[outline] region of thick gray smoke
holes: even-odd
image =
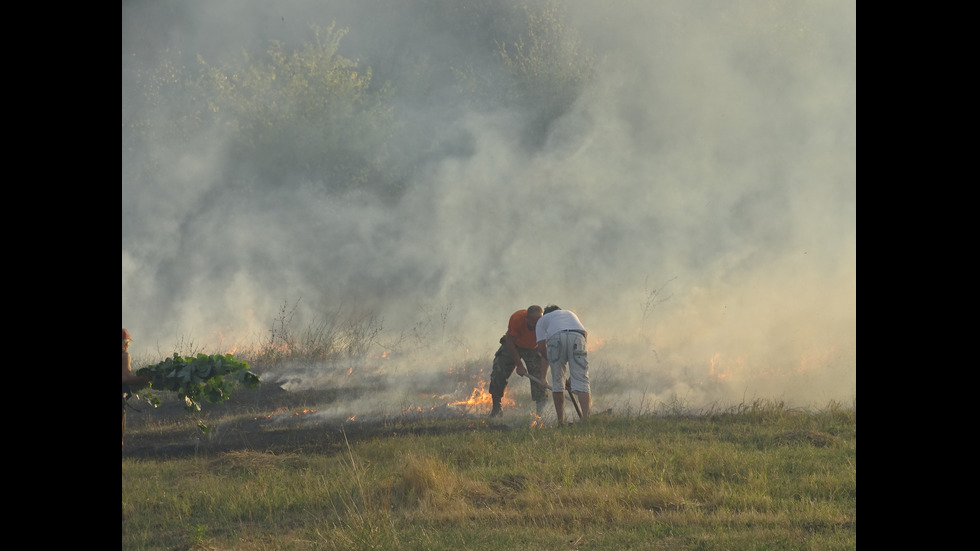
[[[434,32],[430,0],[404,0],[398,13],[377,12],[375,2],[191,0],[186,2],[123,2],[123,158],[152,159],[154,170],[125,170],[122,185],[122,322],[135,335],[134,352],[154,360],[184,338],[217,353],[265,339],[286,304],[301,326],[340,311],[384,320],[375,353],[388,341],[426,329],[425,358],[399,366],[399,375],[445,372],[455,361],[485,358],[486,370],[511,312],[529,305],[554,303],[576,312],[589,329],[597,408],[678,398],[696,406],[766,397],[805,405],[852,400],[856,391],[856,7],[852,1],[563,1],[583,49],[594,52],[596,72],[572,104],[550,124],[539,143],[527,144],[524,113],[502,107],[489,111],[441,101],[458,83],[452,70],[433,72],[425,90],[402,90],[393,110],[405,148],[390,143],[393,157],[421,138],[445,145],[411,161],[402,193],[387,201],[355,192],[321,194],[315,182],[267,188],[251,185],[228,193],[230,167],[225,128],[202,128],[192,136],[155,136],[129,151],[133,117],[172,119],[179,113],[153,111],[129,76],[155,67],[175,52],[217,61],[275,39],[292,48],[311,38],[310,23],[347,27],[340,54],[373,68],[377,79],[390,78],[446,51],[465,51],[464,32]]]

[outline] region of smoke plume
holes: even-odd
[[[491,109],[457,101],[461,69],[506,85],[471,40],[473,30],[448,27],[432,1],[213,1],[123,2],[122,316],[137,355],[156,362],[184,338],[214,353],[265,340],[285,308],[300,329],[341,312],[345,319],[375,319],[382,328],[364,352],[372,358],[415,338],[415,357],[387,369],[436,395],[451,393],[437,376],[463,361],[489,364],[511,312],[532,304],[556,304],[576,312],[589,330],[591,368],[597,408],[647,405],[675,397],[699,407],[765,397],[803,405],[852,400],[856,391],[856,6],[851,1],[775,2],[741,1],[594,2],[583,0],[559,3],[581,51],[592,54],[594,72],[547,123],[529,133],[528,111],[497,101]],[[146,99],[145,76],[169,59],[218,64],[278,41],[288,51],[316,38],[311,25],[330,26],[346,29],[338,52],[372,74],[372,88],[395,82],[390,104],[394,127],[383,166],[398,166],[400,189],[383,197],[354,187],[323,192],[324,184],[290,172],[289,162],[251,180],[232,149],[229,127],[201,125],[179,137],[156,129],[183,116]],[[330,379],[311,368],[303,375],[326,386]],[[470,67],[448,66],[448,54],[471,61]],[[424,80],[404,78],[425,69]],[[494,23],[504,25],[503,6]]]

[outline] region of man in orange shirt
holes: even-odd
[[[489,389],[493,402],[491,417],[501,416],[501,400],[509,378],[516,368],[519,375],[524,376],[528,374],[542,380],[542,365],[545,361],[538,352],[535,330],[536,324],[543,314],[543,309],[538,305],[532,305],[527,308],[514,312],[509,320],[507,332],[500,340],[501,345],[495,354],[491,373]],[[541,416],[550,394],[548,388],[531,380],[531,395],[536,404],[537,415]]]
[[[129,391],[129,385],[134,385],[138,386],[147,384],[150,379],[146,376],[138,376],[133,373],[131,366],[131,357],[128,348],[132,339],[130,334],[124,327],[122,330],[122,390],[123,394],[122,401],[122,436],[124,441],[125,430],[126,426],[126,398]]]

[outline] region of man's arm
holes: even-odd
[[[522,376],[526,376],[527,370],[522,361],[522,359],[518,351],[517,351],[515,338],[509,334],[504,334],[504,345],[508,353],[514,361],[518,375]]]
[[[540,372],[540,377],[542,381],[547,381],[547,375],[549,364],[547,356],[547,352],[546,341],[542,340],[537,342],[537,348],[538,354],[542,357]]]

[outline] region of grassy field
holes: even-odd
[[[337,397],[290,393],[252,397],[191,415],[168,414],[166,408],[130,415],[122,462],[122,548],[134,550],[616,550],[839,550],[856,548],[856,407],[833,402],[814,411],[789,408],[779,402],[757,401],[714,411],[690,413],[678,409],[640,414],[596,413],[588,424],[553,425],[511,411],[502,419],[489,419],[482,413],[446,409],[426,415],[390,414],[368,420],[320,420],[309,412]],[[205,437],[196,426],[203,419],[213,431]]]

